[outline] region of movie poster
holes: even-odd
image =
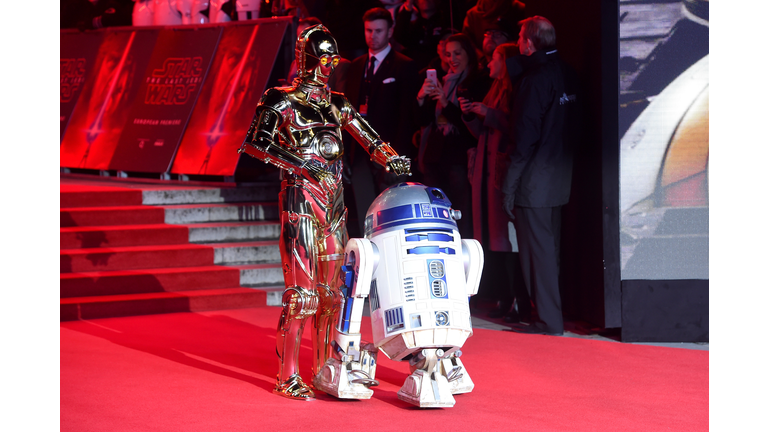
[[[97,53],[103,37],[103,32],[96,32],[62,31],[60,37],[60,141],[62,140],[67,126],[89,74],[93,69]]]
[[[179,174],[233,175],[240,155],[236,152],[242,144],[253,117],[257,105],[264,91],[288,24],[288,20],[277,20],[249,25],[232,25],[224,28],[216,54],[174,161],[171,172]]]
[[[620,2],[620,135],[620,208],[622,280],[635,279],[661,280],[684,279],[708,279],[709,235],[708,217],[709,213],[709,21],[707,0],[687,0],[674,2],[657,0],[645,2]]]
[[[109,165],[109,169],[133,172],[168,172],[174,155],[203,84],[222,31],[222,27],[161,29],[145,72],[140,76],[141,84],[128,116],[117,146]]]
[[[138,92],[153,48],[158,35],[158,30],[148,29],[120,29],[105,31],[94,64],[94,69],[82,89],[81,100],[75,107],[63,138],[60,150],[60,166],[65,167],[107,170],[110,162],[129,114],[130,107]]]

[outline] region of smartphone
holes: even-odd
[[[470,102],[474,102],[471,97],[469,90],[465,87],[459,86],[457,89],[457,97],[461,97],[466,99]]]
[[[427,78],[434,82],[436,85],[440,85],[440,83],[437,78],[437,74],[435,69],[429,69],[426,71],[427,77]]]

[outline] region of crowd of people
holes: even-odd
[[[573,72],[557,57],[554,26],[543,17],[527,17],[524,3],[514,0],[480,0],[471,6],[459,1],[415,0],[411,1],[387,1],[385,5],[369,9],[360,17],[367,52],[360,53],[338,72],[343,76],[330,87],[345,94],[352,104],[398,153],[412,158],[413,180],[442,189],[464,216],[457,222],[462,237],[480,240],[487,259],[480,291],[498,304],[488,315],[511,323],[514,331],[561,335],[564,330],[559,291],[559,259],[560,209],[569,199],[574,144],[577,140],[576,86]],[[386,173],[355,153],[356,145],[349,137],[345,141],[349,171],[350,235],[362,235],[366,208],[383,189],[407,179]],[[317,20],[302,19],[299,24],[314,25]],[[461,31],[456,30],[456,16],[461,17]]]
[[[575,124],[575,87],[570,70],[556,55],[554,26],[543,17],[526,17],[524,3],[513,0],[481,0],[471,7],[456,0],[387,1],[384,7],[369,8],[360,19],[367,51],[349,59],[350,65],[335,72],[341,75],[330,87],[345,94],[353,105],[397,152],[412,159],[413,180],[444,190],[462,216],[458,223],[461,237],[478,239],[483,245],[486,262],[480,293],[497,304],[488,314],[511,324],[514,331],[561,335],[564,330],[559,291],[559,249],[560,209],[569,199]],[[360,156],[353,141],[348,136],[345,142],[349,181],[347,186],[351,236],[362,235],[365,211],[374,198],[389,186],[408,179],[390,175]],[[299,30],[319,22],[316,18],[301,19]],[[457,15],[461,20],[461,32],[455,24]]]
[[[463,216],[458,222],[461,237],[478,239],[483,245],[486,263],[480,293],[498,304],[488,315],[512,323],[515,331],[554,334],[564,333],[558,282],[560,209],[569,200],[575,127],[576,92],[570,69],[560,61],[555,48],[555,29],[546,18],[527,16],[524,2],[511,0],[275,0],[269,8],[263,1],[255,14],[238,15],[236,5],[244,2],[210,1],[205,15],[213,16],[229,3],[228,20],[249,19],[276,13],[294,14],[298,19],[297,35],[311,25],[324,24],[336,38],[342,59],[329,81],[330,90],[344,93],[353,106],[397,153],[411,158],[413,177],[396,176],[371,163],[350,136],[344,136],[349,236],[362,237],[366,208],[385,188],[403,181],[416,181],[442,189]],[[95,6],[121,3],[116,0],[90,0]],[[294,65],[285,80],[289,86],[297,73]],[[135,0],[136,4],[151,3],[159,0]],[[62,2],[62,28],[65,20]]]

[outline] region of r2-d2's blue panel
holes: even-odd
[[[448,355],[463,345],[472,332],[468,297],[476,293],[476,279],[468,288],[465,253],[455,220],[460,218],[460,213],[451,208],[451,203],[440,189],[428,187],[418,183],[402,183],[385,190],[370,206],[365,219],[365,235],[379,250],[379,262],[372,280],[369,298],[374,344],[392,360],[403,360],[425,348],[440,348]]]

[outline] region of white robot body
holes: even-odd
[[[391,360],[408,360],[414,354],[425,348],[440,348],[449,355],[461,347],[472,332],[468,298],[477,291],[472,286],[468,287],[464,267],[462,241],[456,228],[447,228],[444,223],[424,222],[411,222],[406,225],[372,234],[369,239],[379,248],[380,260],[374,276],[369,300],[374,343]],[[450,219],[450,208],[426,202],[412,205],[411,211],[416,210],[417,216],[427,218],[421,211],[437,213],[446,219]]]
[[[477,293],[483,265],[483,252],[479,242],[472,239],[461,239],[456,222],[462,214],[451,208],[451,203],[442,190],[417,183],[402,183],[386,190],[376,198],[366,214],[365,225],[365,237],[374,245],[377,252],[376,266],[372,273],[369,299],[374,345],[390,359],[409,362],[411,373],[398,393],[399,399],[420,407],[451,407],[456,403],[452,395],[472,391],[474,385],[460,360],[461,348],[472,332],[469,297]]]
[[[342,273],[344,294],[333,343],[333,355],[314,379],[315,387],[339,398],[369,399],[373,392],[369,387],[375,386],[376,354],[379,349],[390,359],[409,362],[411,373],[398,393],[400,399],[420,407],[451,407],[456,403],[452,395],[472,391],[474,385],[459,359],[464,341],[473,334],[468,298],[477,293],[483,264],[483,252],[479,242],[472,239],[461,240],[455,220],[461,217],[440,189],[427,187],[418,183],[401,183],[386,190],[376,198],[367,213],[365,223],[366,239],[350,239],[346,247]],[[369,300],[374,343],[362,345],[360,330],[363,302],[367,296]]]

